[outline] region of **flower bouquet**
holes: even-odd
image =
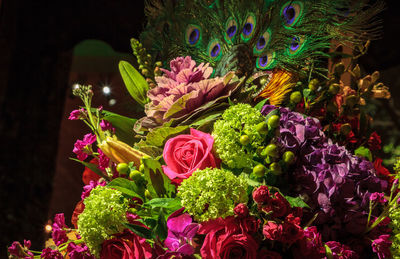
[[[90,86],[78,86],[72,92],[83,100],[83,106],[71,112],[70,120],[82,120],[92,131],[74,144],[75,159],[86,167],[83,177],[85,184],[80,201],[76,206],[70,223],[66,223],[63,213],[55,215],[52,227],[52,236],[42,251],[30,251],[30,241],[15,242],[7,249],[11,258],[232,258],[397,258],[400,254],[400,215],[398,211],[400,162],[396,162],[393,174],[385,168],[376,153],[381,147],[380,136],[371,129],[372,118],[364,108],[372,98],[391,98],[386,86],[378,82],[379,72],[363,77],[357,64],[346,65],[335,60],[332,71],[321,77],[297,77],[284,70],[274,70],[272,75],[264,72],[250,77],[238,77],[233,70],[220,77],[213,76],[214,69],[208,64],[198,64],[189,56],[176,58],[170,61],[169,69],[164,69],[161,62],[151,62],[151,57],[137,40],[132,40],[133,51],[138,57],[143,76],[129,63],[121,61],[120,70],[128,91],[137,102],[143,105],[146,116],[137,120],[122,116],[90,105],[94,94]],[[351,76],[352,84],[347,85],[340,79],[344,73]]]

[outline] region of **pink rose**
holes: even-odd
[[[219,167],[220,162],[212,153],[212,149],[214,141],[211,135],[194,129],[190,129],[190,135],[180,135],[173,138],[169,139],[165,145],[163,153],[163,157],[167,165],[162,167],[164,172],[170,179],[178,178],[185,179],[191,176],[194,171],[198,169],[204,169],[207,167],[213,167],[211,168]]]

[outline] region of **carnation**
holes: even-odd
[[[240,137],[245,134],[250,137],[251,149],[255,150],[260,146],[264,139],[261,136],[256,129],[256,125],[264,120],[264,118],[259,111],[248,104],[237,104],[229,108],[223,113],[222,118],[214,124],[214,128],[212,134],[214,138],[215,142],[216,151],[221,160],[227,165],[232,168],[252,168],[253,164],[253,152],[248,152],[247,148],[240,144]]]
[[[104,240],[110,239],[112,235],[123,231],[124,227],[123,223],[127,223],[126,214],[128,207],[128,201],[123,197],[122,193],[116,190],[101,186],[97,186],[96,188],[92,189],[89,197],[85,198],[84,202],[85,208],[83,212],[78,217],[78,227],[79,233],[82,239],[86,244],[92,254],[98,255],[100,251],[100,246]]]
[[[217,169],[206,168],[206,169],[197,171],[190,177],[184,180],[178,190],[182,205],[197,221],[204,221],[221,217],[224,218],[228,216],[234,215],[234,209],[236,204],[241,203],[247,203],[248,199],[247,194],[247,183],[244,178],[235,176],[232,172],[224,169]]]

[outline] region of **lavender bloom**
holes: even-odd
[[[192,239],[196,234],[199,227],[198,223],[192,223],[192,219],[190,215],[186,213],[174,217],[177,213],[173,213],[167,221],[168,232],[168,236],[164,242],[165,246],[170,250],[176,252],[186,255],[191,255],[194,253],[194,249],[191,244]],[[181,210],[178,210],[180,214]]]

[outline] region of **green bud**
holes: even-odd
[[[133,214],[136,214],[137,213],[137,209],[133,208],[129,208],[128,211]]]
[[[317,79],[312,79],[309,83],[308,88],[313,91],[315,91],[317,89],[319,82],[319,80]]]
[[[145,167],[143,163],[141,165],[140,163],[139,170],[140,172],[144,172]]]
[[[148,69],[142,69],[141,72],[144,76],[149,76],[149,74],[150,74]]]
[[[279,125],[280,121],[280,117],[277,115],[273,115],[268,119],[267,123],[270,128],[277,128]]]
[[[135,182],[139,182],[142,178],[142,173],[137,170],[132,170],[129,175],[129,178],[135,181]]]
[[[298,91],[294,91],[296,92],[292,92],[290,96],[290,101],[294,104],[296,104],[300,102],[302,98],[302,94]]]
[[[268,131],[267,123],[264,121],[259,123],[256,126],[256,131],[261,134],[266,134]]]
[[[262,154],[264,154],[268,156],[275,157],[275,158],[279,156],[278,147],[274,144],[270,144],[263,150]]]
[[[286,151],[283,155],[282,157],[284,162],[287,164],[292,164],[295,160],[295,156],[293,152],[291,151]]]
[[[155,61],[155,66],[158,67],[162,67],[162,62],[161,61],[157,61],[156,63]]]
[[[239,140],[242,145],[244,145],[244,146],[249,144],[250,143],[250,139],[248,135],[243,135],[239,138],[241,139]]]
[[[145,198],[150,200],[151,198],[152,200],[152,197],[148,189],[146,189],[144,195],[145,193]]]
[[[128,164],[126,163],[119,163],[116,168],[116,169],[120,175],[127,175],[130,169],[129,168]]]
[[[271,172],[276,175],[281,175],[282,173],[282,169],[280,165],[278,164],[280,163],[274,162],[272,164],[271,162],[270,168]]]
[[[330,85],[329,88],[328,92],[332,94],[333,95],[335,95],[339,92],[340,88],[339,84],[335,83],[334,83]]]
[[[261,164],[256,165],[253,169],[253,172],[255,176],[259,177],[263,177],[265,173],[265,169],[267,169]]]

